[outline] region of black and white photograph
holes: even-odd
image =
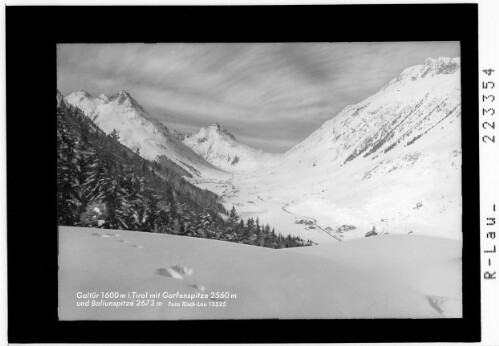
[[[1,193],[7,203],[7,338],[9,344],[301,344],[322,343],[342,345],[468,343],[497,344],[497,175],[497,133],[495,109],[499,69],[494,46],[494,31],[483,24],[494,16],[487,0],[470,3],[354,3],[350,2],[259,4],[268,0],[246,0],[245,5],[226,0],[204,5],[197,0],[166,4],[163,0],[128,4],[112,1],[59,3],[49,0],[38,5],[7,5],[5,11],[6,183]]]
[[[57,43],[57,191],[59,320],[356,319],[442,319],[463,317],[462,292],[462,228],[461,47],[458,41],[395,42]]]

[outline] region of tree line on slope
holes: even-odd
[[[235,207],[229,212],[217,201],[218,196],[210,191],[201,189],[187,182],[179,173],[180,168],[174,168],[172,162],[167,160],[151,161],[144,159],[119,142],[119,134],[115,131],[107,135],[77,108],[62,102],[57,106],[57,208],[59,225],[94,227],[174,234],[229,241],[274,248],[280,248],[313,245],[312,241],[305,241],[299,237],[283,236],[267,225],[260,225],[259,220],[251,218],[245,222],[237,214]]]

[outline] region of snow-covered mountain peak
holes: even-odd
[[[109,97],[106,95],[102,93],[101,93],[98,98],[104,103],[110,102],[109,101]]]
[[[413,82],[428,83],[432,83],[436,85],[440,84],[444,84],[446,80],[451,80],[455,82],[454,78],[459,77],[460,65],[460,58],[442,57],[437,58],[427,58],[424,64],[412,66],[405,69],[401,72],[399,76],[393,79],[379,91],[381,92],[390,91],[394,89],[400,90]],[[436,77],[441,81],[430,81]],[[423,89],[426,86],[422,86]]]
[[[88,92],[84,90],[77,89],[65,97],[65,101],[70,104],[81,109],[82,111],[90,117],[94,116],[94,112],[97,106],[103,102],[99,99],[94,97]]]
[[[208,128],[212,128],[218,130],[220,130],[224,128],[218,123],[212,123],[212,124],[208,126]]]
[[[434,70],[438,70],[438,73],[450,73],[456,71],[460,66],[460,58],[458,57],[441,57],[437,58],[427,58],[424,65],[433,68]]]
[[[240,143],[237,143],[234,135],[218,123],[214,123],[206,127],[201,129],[196,133],[186,137],[184,140],[185,143],[191,147],[197,144],[207,143],[211,146],[215,145],[219,145],[220,143],[225,142],[230,146]]]
[[[222,136],[228,136],[231,140],[236,140],[235,136],[228,130],[218,123],[214,123],[212,124],[206,128],[206,134],[211,136],[215,135]]]
[[[430,58],[426,59],[424,65],[417,65],[407,69],[403,71],[401,75],[409,77],[413,80],[432,77],[437,75],[441,75],[452,74],[459,70],[460,66],[460,58],[440,57],[438,58]]]
[[[165,156],[193,174],[198,175],[203,171],[207,174],[217,174],[218,170],[200,157],[188,147],[169,129],[152,116],[127,92],[123,90],[109,97],[103,94],[96,98],[84,91],[77,91],[67,96],[66,101],[74,106],[79,108],[99,126],[105,133],[110,133],[114,130],[118,131],[121,143],[135,151],[139,151],[141,156],[150,160],[154,160],[161,156]]]
[[[148,117],[148,114],[144,109],[127,91],[123,90],[121,90],[115,97],[111,97],[110,100],[114,100],[119,104],[131,109],[133,109],[144,116]]]
[[[318,153],[303,155],[314,162],[326,160],[346,163],[356,158],[382,156],[395,148],[408,147],[424,135],[441,127],[454,143],[459,145],[459,131],[455,131],[454,125],[459,123],[452,120],[460,117],[460,58],[429,58],[422,64],[404,69],[400,75],[392,80],[378,92],[358,104],[347,106],[337,115],[325,123],[305,140],[288,151],[285,156],[301,155],[304,151]],[[454,124],[450,126],[447,121]]]
[[[115,101],[119,104],[124,104],[130,106],[134,104],[138,104],[127,91],[123,90],[121,90],[121,91],[109,97],[110,102],[111,101]]]
[[[116,98],[122,101],[129,100],[127,99],[133,100],[132,96],[127,91],[123,90],[120,91],[120,92],[116,94]]]
[[[77,89],[71,93],[67,96],[67,98],[78,99],[88,99],[93,97],[90,93],[85,90],[79,89]]]
[[[205,128],[202,128],[196,133],[186,137],[183,142],[206,160],[215,166],[228,171],[250,171],[261,166],[262,163],[266,162],[271,155],[255,149],[238,142],[233,134],[218,123],[214,123]]]

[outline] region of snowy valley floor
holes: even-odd
[[[170,235],[71,227],[59,227],[59,316],[60,320],[227,319],[277,318],[432,318],[461,317],[461,256],[462,242],[453,240],[415,235],[387,235],[326,244],[309,247],[277,250],[219,241]],[[77,302],[138,302],[128,296],[133,292],[149,295],[142,304],[150,298],[150,294],[161,293],[154,306],[89,307],[77,306]],[[165,292],[196,295],[205,293],[209,298],[181,299],[161,297]],[[116,292],[126,296],[115,298],[102,298],[102,292]],[[224,299],[210,298],[213,292],[229,292],[230,296]],[[97,298],[76,298],[79,294],[96,293]],[[178,302],[180,307],[170,306]],[[192,304],[205,306],[183,306]]]

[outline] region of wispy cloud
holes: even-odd
[[[460,48],[458,42],[405,42],[401,43],[287,43],[233,44],[64,44],[58,46],[58,87],[64,95],[76,89],[84,89],[94,94],[104,93],[112,94],[122,89],[129,91],[149,112],[166,124],[183,131],[194,131],[213,122],[219,122],[230,130],[245,143],[267,151],[280,152],[288,149],[305,138],[326,120],[332,118],[346,105],[358,102],[375,92],[391,79],[395,77],[406,67],[423,63],[427,57],[460,56]]]

